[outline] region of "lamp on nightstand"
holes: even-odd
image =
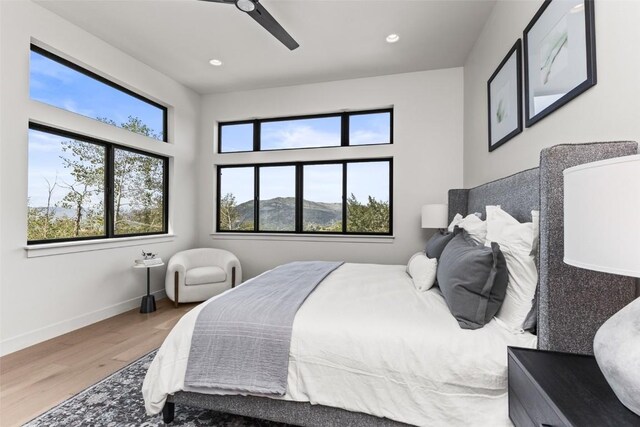
[[[421,214],[421,228],[439,229],[443,229],[447,228],[448,224],[448,205],[444,204],[429,204],[422,206]]]
[[[564,262],[570,265],[591,270],[640,278],[640,155],[633,155],[589,163],[569,168],[564,171]],[[619,399],[628,408],[640,416],[640,298],[636,298],[604,323],[597,332],[594,341],[594,355],[602,372]]]

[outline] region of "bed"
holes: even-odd
[[[472,189],[449,190],[450,220],[456,213],[483,212],[486,205],[499,205],[521,222],[531,221],[531,210],[540,210],[538,335],[508,331],[494,321],[477,330],[460,329],[437,287],[418,295],[402,266],[345,264],[329,275],[308,298],[296,315],[291,340],[286,394],[279,398],[205,393],[185,386],[184,379],[194,323],[199,311],[213,300],[203,303],[182,318],[163,344],[149,369],[143,388],[148,413],[156,413],[162,410],[167,423],[171,421],[176,403],[298,425],[398,426],[405,425],[508,425],[506,385],[506,346],[529,347],[591,354],[593,336],[601,323],[635,297],[635,281],[631,279],[571,268],[562,263],[562,170],[574,165],[600,159],[637,153],[637,143],[620,142],[554,146],[541,152],[540,166]]]

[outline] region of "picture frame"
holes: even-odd
[[[488,149],[490,153],[523,131],[522,110],[522,41],[518,39],[498,66],[487,82],[488,108]]]
[[[597,84],[594,0],[546,0],[525,29],[523,35],[525,86],[525,123],[528,128],[546,117],[590,88]]]

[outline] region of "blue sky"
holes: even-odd
[[[352,163],[348,165],[347,191],[349,196],[352,192],[359,201],[366,202],[370,195],[381,201],[389,201],[389,173],[388,162],[372,162]],[[342,165],[313,165],[304,167],[304,199],[308,200],[331,203],[340,203],[342,195]],[[284,167],[263,167],[260,172],[261,186],[261,199],[266,200],[277,197],[295,197],[295,169],[292,165]],[[221,191],[222,196],[228,193],[234,194],[238,204],[248,201],[253,199],[254,185],[253,167],[239,168],[222,168]]]
[[[114,120],[118,125],[127,121],[129,116],[138,117],[157,134],[162,136],[163,128],[163,110],[118,90],[48,58],[31,50],[30,57],[30,97],[35,100],[43,102],[60,108],[92,118],[104,117]]]

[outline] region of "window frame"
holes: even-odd
[[[165,106],[116,83],[73,62],[49,51],[31,42],[30,47],[30,52],[33,51],[47,58],[97,81],[146,103],[160,109],[163,115],[162,140],[156,140],[163,142],[168,143],[168,108]],[[33,101],[41,102],[47,105],[52,105],[45,102],[35,100]],[[96,120],[94,118],[88,117],[88,118]],[[155,138],[150,138],[155,140]]]
[[[90,236],[31,240],[27,240],[27,245],[32,245],[81,241],[93,240],[98,241],[106,239],[115,239],[131,237],[162,235],[169,235],[169,157],[148,152],[119,144],[109,142],[93,137],[30,121],[27,129],[48,133],[67,138],[75,139],[85,142],[105,147],[104,202],[104,212],[105,218],[104,235],[98,236]],[[115,148],[162,160],[163,164],[163,230],[158,232],[115,234],[114,190],[113,192]]]
[[[370,158],[339,160],[301,161],[258,163],[216,165],[216,222],[215,227],[216,233],[253,234],[283,234],[336,236],[336,235],[359,236],[393,236],[393,157],[383,157],[379,158]],[[368,232],[347,232],[347,205],[348,163],[372,163],[374,162],[388,162],[389,168],[389,231],[384,233]],[[304,166],[312,166],[314,165],[342,165],[342,231],[338,232],[318,231],[303,231]],[[295,224],[294,231],[268,231],[259,229],[260,178],[259,167],[272,167],[276,166],[295,166]],[[220,229],[221,174],[222,170],[229,168],[253,168],[254,178],[254,230],[224,230]]]
[[[218,122],[217,137],[217,145],[216,152],[219,154],[231,154],[255,152],[273,152],[294,150],[325,149],[344,147],[379,146],[393,145],[394,141],[394,107],[385,108],[353,111],[348,111],[333,113],[289,116],[281,117],[257,119]],[[334,146],[302,147],[297,147],[274,149],[261,149],[261,123],[267,123],[309,119],[330,118],[334,117],[341,118],[340,145]],[[389,143],[381,144],[366,144],[350,145],[349,118],[352,116],[372,114],[378,113],[389,113],[390,128],[389,129]],[[224,126],[241,125],[244,124],[253,124],[253,147],[251,150],[234,151],[222,151],[222,130]]]

